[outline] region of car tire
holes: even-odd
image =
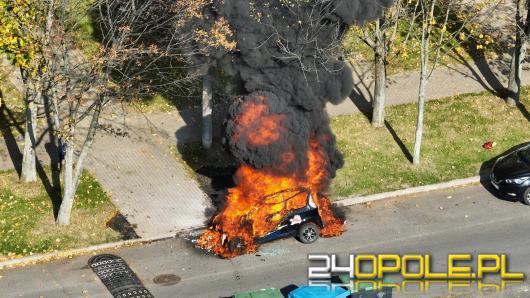
[[[305,223],[301,225],[298,231],[298,237],[299,241],[305,244],[309,244],[314,242],[319,239],[320,229],[315,223],[309,222],[310,223]]]
[[[530,187],[528,187],[523,193],[522,199],[523,203],[527,204],[525,205],[530,205]]]

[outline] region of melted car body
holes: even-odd
[[[307,199],[305,207],[293,210],[286,215],[284,217],[276,227],[275,229],[263,236],[255,239],[256,243],[260,244],[282,238],[296,236],[302,243],[311,243],[317,240],[321,229],[324,227],[316,205],[310,192],[307,192]]]

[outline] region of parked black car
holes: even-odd
[[[493,187],[503,195],[515,200],[522,200],[525,204],[530,205],[530,143],[519,146],[513,150],[508,152],[497,159],[493,165],[490,174],[490,180]]]

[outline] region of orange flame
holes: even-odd
[[[265,96],[259,96],[260,103],[250,103],[246,102],[242,104],[242,114],[236,121],[238,125],[235,133],[232,137],[235,142],[243,135],[247,136],[249,144],[257,146],[264,146],[279,140],[281,133],[281,126],[278,125],[285,119],[285,115],[273,114],[267,115],[268,106],[265,102]]]
[[[313,138],[309,142],[309,149],[307,153],[308,166],[301,175],[285,176],[274,175],[271,170],[255,169],[248,165],[241,165],[236,174],[237,187],[229,189],[226,204],[223,210],[213,218],[211,226],[200,237],[197,242],[198,246],[225,258],[234,257],[241,253],[251,253],[256,251],[255,239],[263,236],[274,229],[290,211],[304,207],[307,202],[306,193],[299,190],[304,189],[310,192],[318,208],[324,227],[321,231],[321,236],[328,237],[339,235],[343,232],[343,221],[335,216],[331,210],[329,199],[318,194],[326,189],[329,179],[328,169],[329,162],[326,153],[320,143],[327,141]],[[237,139],[243,135],[247,136],[253,145],[266,145],[276,141],[281,141],[281,120],[286,116],[282,115],[266,115],[267,105],[262,103],[243,103],[242,115],[236,120],[239,126],[237,131],[232,137]],[[296,152],[285,152],[282,156],[283,161],[286,165],[293,162]],[[234,240],[241,245],[238,249],[233,249],[229,244]]]

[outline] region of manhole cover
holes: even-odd
[[[153,279],[153,281],[154,283],[159,285],[166,286],[174,285],[180,282],[181,278],[179,276],[172,274],[162,274],[157,276]]]
[[[153,298],[153,296],[143,285],[136,275],[121,257],[109,254],[100,254],[89,259],[88,264],[113,296],[117,298]]]

